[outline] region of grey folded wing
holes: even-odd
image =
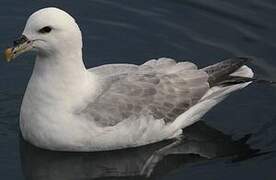
[[[89,71],[94,73],[102,77],[103,78],[107,78],[111,76],[113,76],[113,77],[118,75],[132,72],[137,71],[139,68],[139,66],[132,64],[105,64],[107,65],[103,65],[89,69]]]
[[[158,60],[151,60],[140,66],[133,67],[133,69],[129,71],[123,69],[117,71],[112,75],[106,76],[106,87],[100,96],[95,100],[87,105],[82,111],[89,118],[102,126],[113,126],[123,120],[133,117],[139,117],[142,115],[151,115],[156,119],[162,119],[167,123],[174,121],[176,117],[184,112],[199,101],[209,88],[208,80],[208,76],[204,71],[200,70],[192,63],[186,62],[177,63],[171,59],[163,58]]]

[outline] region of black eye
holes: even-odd
[[[43,34],[51,32],[52,28],[50,26],[46,26],[42,28],[39,30],[39,33],[43,33]]]

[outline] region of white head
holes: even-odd
[[[36,50],[39,56],[58,55],[70,52],[74,53],[81,52],[82,44],[82,37],[81,32],[73,17],[64,11],[57,8],[50,7],[42,9],[32,14],[27,21],[26,25],[21,38],[14,42],[14,47],[6,50],[5,54],[8,61],[14,58],[20,54],[27,51],[32,50]]]

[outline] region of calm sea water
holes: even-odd
[[[0,179],[19,180],[23,179],[30,180],[63,180],[113,179],[144,179],[146,175],[153,179],[229,179],[276,180],[276,91],[275,86],[262,84],[252,84],[247,88],[232,95],[213,109],[198,123],[184,130],[184,138],[181,143],[173,147],[165,149],[171,142],[164,142],[140,148],[110,152],[94,153],[64,153],[52,152],[38,149],[22,141],[19,134],[18,121],[21,100],[33,67],[34,55],[28,54],[20,57],[10,64],[0,60]],[[31,13],[41,8],[51,6],[59,7],[71,13],[76,19],[82,29],[84,40],[84,56],[87,67],[91,67],[108,63],[131,63],[140,64],[151,58],[166,57],[175,58],[179,60],[190,60],[202,67],[233,56],[250,56],[256,59],[251,65],[255,71],[258,77],[276,81],[276,3],[272,0],[141,0],[137,1],[129,0],[92,0],[80,1],[58,0],[39,1],[29,0],[1,0],[0,13],[1,31],[0,38],[0,50],[12,44],[11,42],[20,35],[24,27],[26,19]]]

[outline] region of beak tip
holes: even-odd
[[[4,57],[7,62],[10,62],[12,60],[13,52],[13,48],[8,48],[4,50]]]

